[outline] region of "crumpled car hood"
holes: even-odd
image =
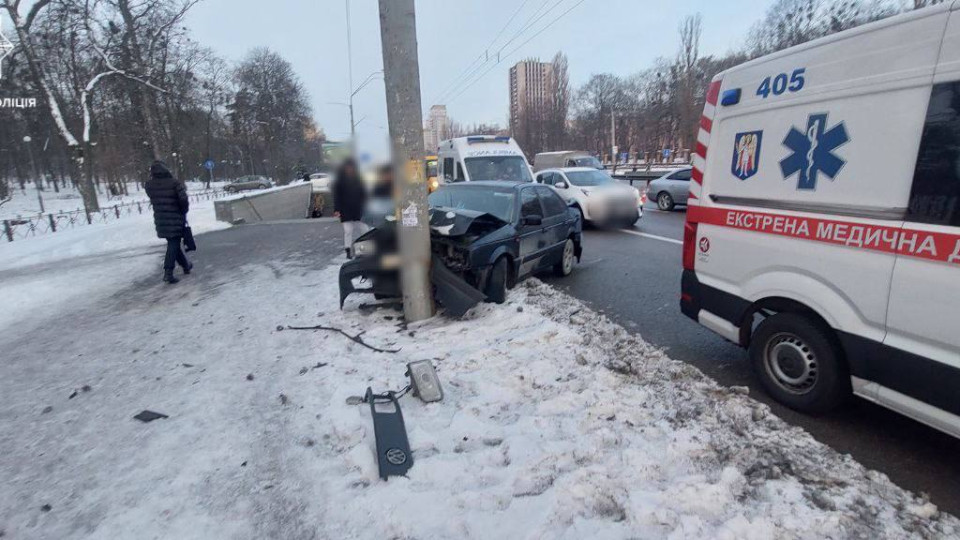
[[[508,223],[488,213],[464,209],[457,209],[445,207],[430,208],[430,222],[431,234],[447,237],[456,237],[471,234],[482,235],[503,227]]]

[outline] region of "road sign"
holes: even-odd
[[[213,170],[215,166],[215,162],[213,160],[209,159],[204,162],[203,166],[206,170],[211,171]]]
[[[669,149],[663,149],[663,158],[669,158],[671,154],[671,150]]]

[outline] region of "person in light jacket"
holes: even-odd
[[[163,281],[172,285],[179,281],[174,275],[175,264],[179,264],[185,274],[189,274],[194,267],[187,259],[181,248],[186,224],[186,216],[189,209],[189,202],[185,184],[174,178],[165,164],[159,160],[150,165],[150,178],[145,185],[145,190],[150,200],[153,210],[155,227],[157,236],[167,240],[167,247],[163,267]]]

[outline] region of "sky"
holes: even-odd
[[[760,17],[773,0],[660,0],[416,0],[421,89],[424,115],[433,103],[447,104],[449,117],[463,124],[492,123],[508,124],[508,70],[515,62],[532,56],[548,62],[558,50],[568,55],[571,88],[576,88],[597,73],[629,75],[650,67],[658,56],[674,57],[678,44],[678,28],[682,18],[699,12],[703,16],[702,55],[722,54],[742,46],[748,30]],[[330,140],[348,139],[350,128],[348,108],[332,102],[347,102],[349,95],[346,20],[346,1],[350,4],[354,87],[359,86],[370,74],[383,69],[377,0],[204,0],[191,11],[186,22],[197,40],[231,61],[240,61],[252,47],[269,47],[291,62],[309,94],[316,120]],[[382,77],[377,77],[355,96],[358,148],[377,157],[385,157],[388,146],[387,118]],[[492,57],[502,47],[500,63],[491,60],[475,73],[485,75],[469,85],[456,85],[458,77],[488,50]],[[546,12],[544,16],[517,36],[527,21]],[[503,26],[517,13],[509,26]]]

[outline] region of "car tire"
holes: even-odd
[[[564,244],[561,260],[553,268],[554,274],[560,277],[565,277],[570,275],[573,270],[575,259],[575,245],[572,239],[567,238]]]
[[[487,301],[499,304],[505,303],[506,298],[506,293],[509,282],[509,272],[510,264],[507,256],[501,256],[494,264],[487,281],[484,292],[487,297]]]
[[[665,191],[661,191],[657,196],[657,204],[658,208],[662,211],[671,211],[675,208],[675,203],[671,195]]]
[[[833,331],[824,324],[808,316],[798,313],[778,313],[763,320],[753,334],[749,348],[749,354],[752,367],[765,389],[775,400],[797,411],[814,414],[827,412],[843,403],[851,393],[849,371],[843,358],[842,350]]]

